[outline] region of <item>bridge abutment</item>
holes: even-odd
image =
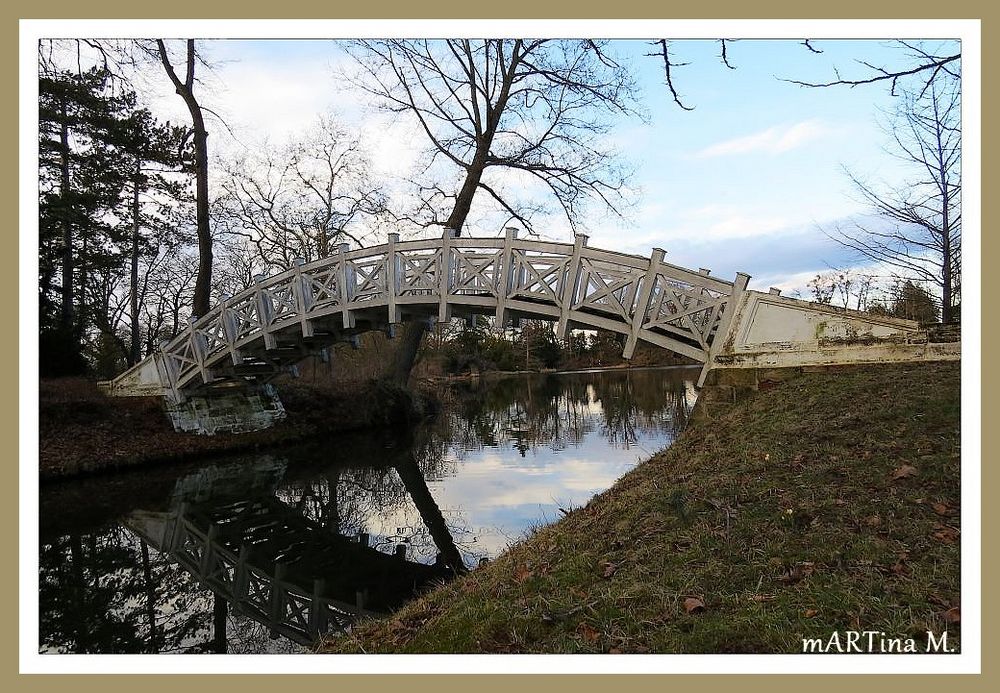
[[[189,396],[179,403],[165,397],[165,410],[176,431],[210,435],[221,433],[244,433],[268,428],[286,417],[285,410],[275,387],[270,384],[263,384],[256,388],[235,388],[229,390]]]

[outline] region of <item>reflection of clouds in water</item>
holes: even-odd
[[[495,556],[533,528],[559,519],[562,510],[582,506],[596,494],[610,487],[641,459],[668,445],[683,424],[694,397],[689,373],[682,371],[638,371],[518,378],[492,383],[462,406],[462,402],[433,429],[432,440],[415,452],[419,466],[436,470],[436,475],[425,474],[428,487],[462,553]],[[435,550],[412,503],[405,502],[363,521],[373,535],[392,537],[403,527],[411,541],[408,556],[432,561]]]

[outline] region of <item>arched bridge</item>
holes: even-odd
[[[298,263],[278,275],[257,278],[256,284],[221,302],[153,355],[110,383],[112,392],[142,385],[178,401],[191,393],[240,378],[264,381],[310,351],[367,330],[393,327],[406,320],[430,319],[445,322],[454,315],[493,314],[500,324],[522,318],[555,320],[560,338],[571,328],[603,329],[627,335],[623,356],[630,358],[639,339],[706,363],[732,312],[730,308],[745,289],[749,276],[739,273],[733,282],[713,277],[707,269],[695,271],[664,262],[665,251],[656,248],[649,258],[588,247],[586,235],[578,234],[573,244],[517,238],[517,231],[509,228],[504,238],[464,238],[447,231],[441,239],[402,241],[391,233],[386,244],[353,250],[342,244],[334,255],[309,263]]]
[[[631,358],[639,339],[704,363],[698,386],[711,368],[772,367],[951,358],[959,358],[960,347],[931,344],[915,322],[842,309],[781,296],[776,288],[767,293],[747,290],[749,275],[739,272],[732,281],[711,276],[709,269],[692,270],[665,262],[665,250],[654,249],[650,258],[588,247],[586,235],[578,234],[572,244],[518,238],[516,230],[508,229],[504,238],[465,238],[446,230],[441,239],[402,241],[393,232],[385,244],[352,250],[342,244],[334,255],[309,263],[299,262],[277,275],[256,278],[255,284],[224,300],[143,361],[103,386],[113,395],[163,394],[177,430],[234,431],[265,427],[285,414],[273,391],[231,405],[218,399],[238,384],[263,384],[310,354],[369,330],[386,329],[390,334],[406,320],[449,321],[453,315],[493,314],[500,325],[526,317],[556,321],[561,339],[572,328],[607,330],[625,335],[624,358]],[[215,411],[188,401],[191,396],[212,395]]]

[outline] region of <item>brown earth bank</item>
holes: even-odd
[[[800,653],[806,637],[828,643],[836,632],[844,643],[848,631],[873,631],[873,652],[911,645],[924,653],[931,633],[937,642],[947,632],[947,648],[960,649],[960,363],[885,364],[817,372],[776,383],[688,428],[669,449],[638,465],[615,485],[557,523],[539,529],[496,560],[434,590],[384,619],[361,624],[348,635],[328,638],[318,649],[327,653]]]
[[[427,392],[419,391],[414,394],[374,380],[356,383],[310,383],[291,380],[277,386],[288,417],[270,429],[248,433],[206,436],[175,432],[158,397],[113,398],[101,392],[94,381],[81,378],[42,379],[39,388],[39,473],[42,481],[115,470],[145,464],[167,463],[225,452],[256,449],[337,432],[410,423],[435,411],[436,403]]]

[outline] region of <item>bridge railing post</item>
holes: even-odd
[[[513,272],[513,242],[517,239],[518,229],[514,227],[506,227],[504,245],[503,250],[498,262],[497,275],[495,281],[495,288],[497,304],[496,315],[496,326],[503,330],[506,318],[506,302],[512,290]]]
[[[221,313],[220,317],[222,324],[227,346],[233,365],[240,365],[243,361],[242,353],[236,347],[236,343],[239,337],[239,331],[234,311],[229,307],[229,303],[231,296],[227,294],[222,294],[222,304],[220,308]]]
[[[262,274],[258,274],[254,276],[254,280],[256,287],[256,299],[258,318],[266,351],[276,349],[276,340],[274,336],[271,332],[271,322],[273,314],[273,305],[270,297],[264,289],[262,285],[266,277]]]
[[[206,367],[207,349],[206,341],[204,337],[195,326],[198,318],[193,314],[188,317],[189,327],[189,341],[191,348],[192,355],[194,356],[203,383],[207,384],[215,380],[211,370]]]
[[[167,392],[167,396],[175,403],[181,403],[186,399],[177,387],[177,375],[175,363],[166,350],[168,344],[168,340],[161,340],[158,344],[157,349],[156,366],[160,381],[164,386]]]
[[[325,580],[321,579],[314,579],[311,603],[309,617],[309,625],[313,635],[318,636],[326,631],[328,619],[328,614],[326,600],[322,597],[325,590]]]
[[[666,252],[659,248],[654,248],[646,274],[641,280],[641,284],[638,290],[630,329],[623,352],[623,358],[630,359],[634,353],[639,333],[642,328],[649,305],[650,298],[657,280],[658,274]]]
[[[451,240],[456,237],[456,231],[445,227],[442,237],[442,245],[440,253],[438,280],[439,303],[438,318],[438,323],[448,323],[451,318],[451,306],[449,302],[449,298],[454,279],[454,266],[452,256],[452,247]]]
[[[710,343],[707,360],[702,368],[697,384],[698,388],[703,386],[714,359],[728,340],[730,331],[734,328],[734,320],[751,276],[742,272],[738,272],[735,279],[733,289],[719,318],[719,325]]]
[[[565,340],[568,326],[569,315],[575,302],[580,276],[581,255],[589,237],[584,234],[576,234],[573,252],[564,272],[562,284],[560,288],[560,316],[557,329],[557,337],[561,340]]]
[[[355,319],[350,310],[349,306],[354,297],[356,288],[356,274],[353,269],[348,266],[349,262],[346,255],[350,246],[346,243],[340,243],[337,251],[338,261],[338,299],[340,303],[343,328],[350,329],[355,327]]]
[[[275,563],[273,577],[271,583],[271,589],[269,611],[270,618],[273,623],[279,623],[284,620],[285,612],[285,597],[283,583],[286,571],[286,566],[282,563]]]
[[[385,260],[385,269],[388,315],[388,322],[391,326],[401,323],[401,315],[396,303],[400,290],[401,273],[400,259],[397,255],[395,246],[399,239],[399,233],[392,232],[388,234],[387,250]]]
[[[293,258],[294,277],[293,290],[296,308],[299,318],[301,333],[303,338],[308,338],[314,335],[312,323],[307,317],[312,305],[312,293],[309,280],[302,272],[302,267],[305,263],[304,259],[300,257]]]

